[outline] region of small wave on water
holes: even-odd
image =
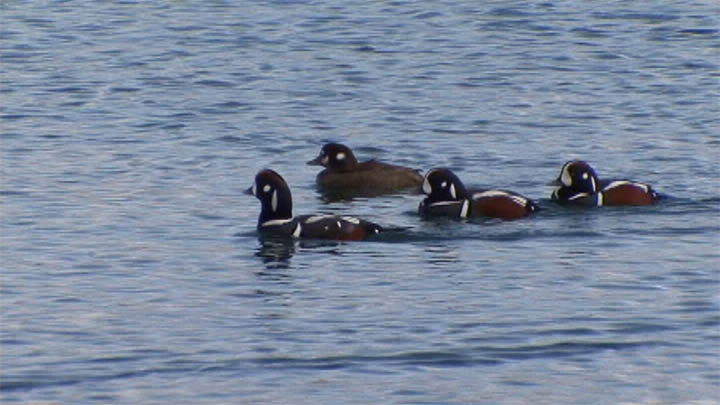
[[[579,361],[589,361],[592,354],[604,351],[624,351],[630,355],[634,351],[668,344],[653,340],[626,342],[602,340],[593,341],[569,340],[543,344],[498,346],[476,346],[454,350],[440,350],[412,351],[378,355],[340,355],[308,357],[278,354],[240,359],[230,359],[216,358],[212,361],[204,361],[194,358],[165,352],[141,353],[88,359],[80,368],[86,367],[88,371],[72,370],[62,374],[47,374],[37,370],[26,375],[7,375],[0,386],[0,390],[9,392],[83,384],[89,384],[115,380],[142,378],[151,375],[174,375],[179,376],[196,373],[222,373],[243,374],[252,369],[254,374],[275,370],[344,370],[350,372],[385,374],[411,367],[420,367],[441,369],[459,367],[463,368],[490,367],[505,363],[546,358]],[[565,330],[564,335],[588,335],[586,330]],[[97,372],[94,365],[107,369],[111,368],[117,371],[112,373]],[[551,331],[554,335],[560,332]]]
[[[493,366],[509,361],[518,361],[545,358],[565,359],[569,358],[582,361],[583,357],[602,351],[630,351],[666,345],[665,343],[657,341],[622,342],[600,341],[594,342],[568,341],[543,344],[501,347],[497,346],[490,347],[484,346],[454,351],[435,350],[399,353],[390,355],[372,356],[338,356],[305,358],[276,356],[251,359],[250,362],[264,367],[298,369],[321,369],[356,368],[366,370],[412,366],[435,367],[433,368]]]

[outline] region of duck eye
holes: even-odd
[[[340,160],[344,160],[346,156],[345,153],[341,152],[336,155],[336,159],[340,161]]]
[[[447,181],[446,183],[445,181],[441,183],[441,187],[444,188],[448,187],[447,186]]]
[[[587,180],[589,175],[588,174],[587,172],[583,172],[582,176],[583,180]]]
[[[269,191],[273,188],[269,185],[267,183],[264,187],[263,185],[263,191],[266,193],[271,192]]]

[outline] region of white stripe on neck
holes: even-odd
[[[294,219],[291,218],[287,219],[275,219],[266,221],[262,223],[261,222],[261,226],[272,226],[283,225],[293,221],[293,220]]]

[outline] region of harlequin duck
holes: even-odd
[[[273,170],[266,169],[261,171],[256,175],[254,184],[245,193],[253,195],[261,201],[261,211],[258,222],[257,229],[264,233],[299,238],[331,239],[338,240],[361,240],[371,235],[380,234],[384,229],[375,223],[348,216],[322,215],[310,215],[292,216],[292,200],[290,190],[283,178]]]
[[[505,219],[515,219],[525,217],[539,210],[538,206],[531,200],[513,192],[494,189],[468,192],[464,185],[454,173],[448,169],[442,168],[436,168],[429,171],[425,176],[422,186],[422,191],[429,196],[420,203],[419,212],[424,217],[441,216],[456,218],[464,218],[484,216]]]
[[[647,205],[653,204],[658,199],[658,195],[648,184],[626,180],[600,180],[592,167],[584,161],[574,160],[566,162],[563,166],[559,177],[549,185],[559,186],[551,194],[551,199],[562,204],[593,206]]]
[[[318,156],[314,159],[307,162],[308,165],[318,165],[326,167],[316,177],[317,184],[325,191],[331,191],[346,192],[351,195],[371,196],[394,192],[412,188],[417,189],[424,179],[419,171],[411,168],[388,164],[372,160],[364,162],[358,162],[351,149],[343,144],[335,143],[327,143],[322,147]]]

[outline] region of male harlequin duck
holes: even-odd
[[[312,215],[292,216],[292,200],[290,190],[283,178],[273,170],[266,169],[261,171],[256,175],[254,184],[245,192],[255,196],[261,201],[261,211],[258,222],[257,229],[264,233],[299,238],[331,239],[338,240],[362,240],[369,236],[381,233],[384,229],[375,223],[348,216],[322,215]]]
[[[306,163],[310,165],[320,165],[326,167],[317,175],[316,182],[322,189],[333,191],[356,191],[358,195],[377,195],[419,187],[423,180],[418,170],[374,161],[358,162],[351,149],[344,145],[336,143],[329,143],[324,145],[316,158]]]
[[[531,200],[513,192],[493,189],[468,192],[463,184],[455,174],[448,169],[438,168],[429,171],[425,176],[422,186],[422,191],[429,196],[420,203],[419,212],[422,216],[442,216],[456,218],[464,218],[484,216],[505,219],[515,219],[525,217],[539,210],[538,206]]]
[[[562,204],[593,206],[645,205],[653,204],[658,198],[658,194],[648,184],[626,180],[599,180],[593,168],[584,161],[575,160],[566,162],[563,166],[559,177],[549,185],[559,186],[551,194],[551,199]]]

